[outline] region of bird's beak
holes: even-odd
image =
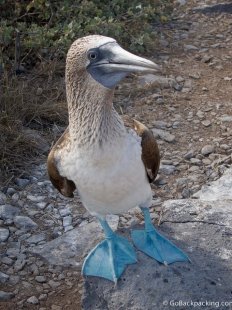
[[[102,60],[102,64],[98,63],[104,71],[109,73],[118,72],[123,72],[128,73],[132,72],[153,73],[161,70],[160,66],[153,62],[144,58],[135,55],[127,51],[122,48],[116,43],[111,43],[105,45],[101,47],[102,52],[106,54],[106,58]]]
[[[88,71],[94,79],[105,87],[110,89],[115,87],[122,79],[130,73],[134,72],[149,73],[154,73],[161,70],[160,66],[153,62],[144,58],[135,55],[127,51],[122,48],[115,42],[110,42],[99,47],[98,52],[98,58],[94,62],[90,63],[87,69]]]

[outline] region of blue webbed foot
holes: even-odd
[[[100,220],[106,234],[106,239],[101,242],[89,253],[84,262],[82,269],[82,275],[88,275],[102,277],[112,281],[116,282],[123,272],[128,264],[132,264],[137,262],[135,250],[128,240],[114,233],[110,228],[106,222]]]
[[[158,232],[157,232],[152,223],[150,217],[149,210],[146,208],[141,208],[144,214],[145,220],[145,230],[136,230],[132,231],[132,238],[134,243],[137,248],[143,252],[161,263],[166,264],[170,264],[175,262],[186,261],[190,261],[187,255],[183,252],[170,241],[163,236]]]

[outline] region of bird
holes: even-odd
[[[169,240],[158,232],[151,220],[149,209],[152,203],[152,192],[150,184],[155,178],[158,172],[160,161],[159,149],[152,132],[143,124],[137,120],[127,117],[121,117],[116,111],[113,105],[113,97],[116,86],[130,73],[153,73],[160,70],[160,66],[152,61],[133,54],[122,48],[115,39],[100,35],[88,35],[73,42],[67,53],[65,73],[66,95],[68,107],[69,125],[50,151],[47,162],[48,175],[53,185],[62,195],[72,198],[76,189],[84,206],[90,213],[98,219],[105,234],[105,238],[91,250],[83,262],[82,271],[83,276],[95,276],[107,279],[116,283],[128,265],[137,263],[137,255],[134,247],[131,242],[112,230],[106,219],[107,214],[121,214],[138,205],[145,216],[145,229],[132,230],[131,236],[135,247],[160,263],[169,264],[178,261],[189,261],[188,256]]]

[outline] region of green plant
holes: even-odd
[[[138,52],[142,52],[147,51],[151,48],[155,33],[152,27],[152,22],[162,22],[166,21],[172,7],[172,0],[143,0],[145,1],[133,0],[129,1],[119,0],[108,1],[104,0],[78,0],[64,0],[60,1],[44,0],[29,0],[23,1],[1,0],[0,43],[1,41],[1,60],[5,67],[14,63],[15,59],[15,41],[20,40],[20,62],[27,66],[33,65],[33,60],[42,58],[51,59],[64,57],[72,41],[79,37],[96,33],[114,37],[125,47]]]

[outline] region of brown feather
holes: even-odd
[[[61,176],[56,165],[55,154],[56,150],[65,147],[65,146],[69,141],[69,132],[68,128],[67,128],[61,137],[60,137],[51,150],[48,156],[47,164],[48,174],[51,181],[54,187],[63,195],[67,197],[74,197],[73,192],[75,191],[76,187],[73,181],[69,180],[65,177]]]
[[[153,182],[155,179],[158,173],[160,162],[160,155],[158,146],[154,136],[151,130],[150,130],[144,125],[140,122],[125,115],[125,116],[122,117],[124,122],[124,125],[132,129],[141,137],[142,157],[143,162],[146,169],[147,174],[149,181],[149,182]]]

